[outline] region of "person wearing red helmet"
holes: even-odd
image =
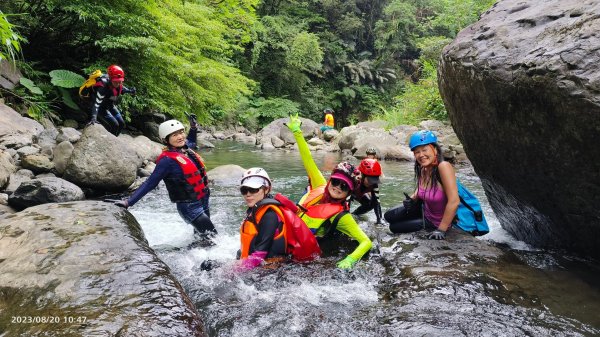
[[[329,180],[325,179],[312,157],[307,143],[302,134],[300,118],[296,115],[290,117],[290,121],[286,125],[292,133],[297,143],[301,158],[309,179],[310,185],[307,192],[299,201],[299,216],[313,232],[319,241],[331,236],[336,230],[357,241],[358,245],[350,254],[336,264],[339,269],[350,269],[372,248],[372,242],[356,222],[349,212],[349,205],[347,201],[355,187],[356,176],[358,173],[354,166],[346,162],[339,163],[333,170]]]
[[[366,158],[361,161],[359,166],[360,176],[360,181],[358,185],[354,190],[352,194],[352,200],[357,200],[361,205],[353,211],[352,214],[357,215],[364,214],[373,209],[376,216],[376,223],[381,225],[382,213],[381,206],[379,200],[379,189],[380,177],[382,174],[381,166],[377,159]]]
[[[100,78],[93,87],[94,95],[94,101],[92,102],[91,113],[90,125],[97,123],[98,114],[108,123],[110,132],[116,136],[120,134],[122,130],[125,126],[125,122],[119,110],[116,105],[120,95],[126,93],[133,94],[137,93],[135,88],[128,88],[123,85],[125,74],[122,68],[117,65],[112,65],[107,68],[107,75]]]

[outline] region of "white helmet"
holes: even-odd
[[[180,122],[176,120],[169,120],[160,124],[158,130],[160,139],[165,141],[167,137],[174,132],[184,129],[185,129],[184,125]]]
[[[245,171],[242,176],[241,182],[241,186],[245,186],[253,188],[259,188],[263,186],[270,188],[272,183],[269,176],[266,171],[262,168],[254,167],[256,168],[251,168]]]

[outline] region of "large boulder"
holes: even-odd
[[[25,208],[42,204],[55,202],[76,201],[85,199],[84,193],[78,186],[60,178],[54,177],[43,177],[24,181],[23,180],[15,190],[14,193],[9,196],[8,201],[9,205],[19,210],[25,209]]]
[[[75,145],[63,174],[63,178],[80,186],[105,191],[123,191],[135,181],[137,169],[142,166],[143,161],[131,146],[108,132],[100,125],[96,124],[85,128],[80,139]]]
[[[486,194],[502,226],[518,238],[538,246],[567,248],[598,257],[600,253],[597,247],[600,242],[600,154],[598,143],[600,136],[600,35],[600,3],[596,1],[562,0],[546,1],[520,0],[502,0],[482,16],[480,21],[460,32],[455,40],[444,49],[439,68],[439,86],[453,126],[485,188]]]
[[[36,206],[4,217],[0,223],[0,259],[3,268],[0,274],[0,288],[2,292],[0,311],[14,317],[33,318],[29,323],[24,321],[11,324],[4,324],[3,335],[10,336],[188,336],[205,336],[203,324],[193,304],[169,269],[150,248],[138,223],[130,213],[111,204],[94,201],[80,201]]]

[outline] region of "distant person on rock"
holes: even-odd
[[[339,269],[350,269],[372,248],[372,242],[356,222],[349,212],[349,205],[347,201],[355,187],[355,180],[357,173],[353,165],[346,162],[339,163],[333,170],[329,179],[325,179],[314,161],[307,143],[302,134],[300,117],[296,116],[290,116],[290,121],[286,125],[293,134],[298,146],[303,164],[306,170],[310,184],[308,191],[299,201],[299,215],[320,241],[331,237],[336,230],[359,242],[357,247],[343,259],[336,264]]]
[[[191,129],[186,137],[184,124],[176,120],[169,120],[159,125],[159,136],[167,146],[156,160],[156,168],[144,183],[127,199],[115,201],[116,205],[126,208],[132,206],[158,185],[161,180],[165,181],[170,200],[176,204],[178,212],[183,219],[194,227],[196,238],[202,241],[209,240],[212,235],[216,234],[216,230],[210,218],[209,205],[210,191],[208,185],[208,179],[202,158],[191,149],[196,147],[197,135],[197,128],[196,115],[189,115]]]
[[[331,108],[327,108],[323,111],[324,115],[324,120],[323,124],[320,128],[321,132],[322,133],[328,130],[334,129],[335,122],[334,124],[333,110]]]
[[[379,200],[379,191],[380,177],[382,174],[381,166],[377,159],[366,158],[361,161],[359,167],[360,175],[358,183],[352,194],[352,200],[357,200],[361,205],[353,211],[352,214],[357,215],[362,215],[373,209],[376,216],[376,223],[381,225],[382,213],[381,206]]]
[[[125,126],[125,122],[117,106],[121,94],[129,93],[135,95],[137,89],[133,88],[128,88],[123,85],[125,77],[123,69],[117,65],[112,65],[107,68],[107,76],[103,76],[98,79],[93,87],[93,100],[91,108],[91,118],[88,125],[96,124],[99,114],[108,123],[109,131],[117,137]]]
[[[444,239],[448,230],[452,227],[460,201],[457,188],[456,177],[453,166],[448,162],[444,161],[441,149],[437,142],[437,138],[431,131],[423,130],[414,133],[410,138],[409,145],[415,157],[415,179],[417,187],[411,196],[405,193],[406,197],[402,204],[387,211],[383,216],[389,224],[390,230],[394,233],[407,233],[425,229],[429,231],[428,238],[439,240]]]

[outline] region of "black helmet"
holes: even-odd
[[[323,113],[328,114],[328,113],[333,114],[334,112],[332,108],[328,108],[324,109]]]

